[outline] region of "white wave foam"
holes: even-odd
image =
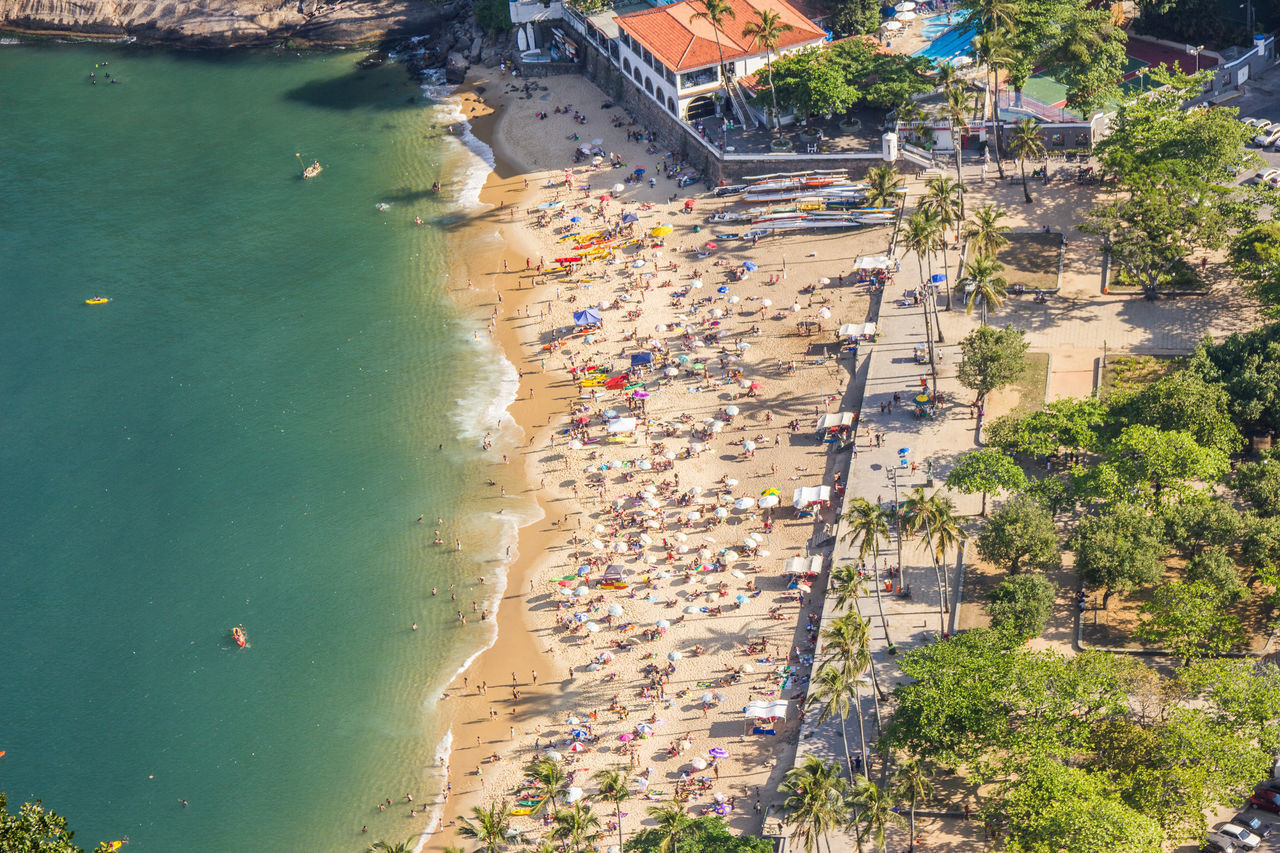
[[[484,184],[495,167],[496,161],[491,147],[474,135],[470,124],[461,107],[461,101],[453,97],[454,87],[429,82],[422,85],[423,92],[436,103],[435,110],[439,121],[454,128],[451,137],[462,150],[466,164],[453,184],[451,196],[463,210],[473,210],[486,206],[481,204],[479,196]]]
[[[437,826],[443,814],[445,804],[444,791],[444,781],[447,775],[447,770],[451,757],[453,741],[453,733],[451,727],[441,739],[436,748],[433,755],[432,769],[441,773],[441,787],[435,803],[428,812],[424,828],[420,834],[415,849],[415,853],[420,853],[431,837],[433,829]]]

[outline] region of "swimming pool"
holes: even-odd
[[[948,13],[940,13],[921,18],[921,36],[931,40],[929,44],[915,52],[914,56],[923,56],[932,60],[936,63],[946,62],[968,52],[976,32],[976,27],[967,23],[968,11],[958,11],[952,13],[952,23],[948,24]]]

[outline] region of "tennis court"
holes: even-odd
[[[1052,109],[1078,117],[1078,114],[1066,109],[1067,86],[1057,80],[1042,73],[1037,73],[1028,79],[1023,88],[1023,96]],[[1149,66],[1148,62],[1133,56],[1126,56],[1126,63],[1121,80],[1121,88],[1126,96],[1133,91],[1145,86],[1145,77],[1142,72]]]

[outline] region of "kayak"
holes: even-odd
[[[247,640],[247,636],[245,630],[241,625],[232,629],[232,638],[238,647],[243,648],[246,646]]]

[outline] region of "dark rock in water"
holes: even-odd
[[[464,66],[451,63],[445,67],[444,73],[445,81],[450,84],[458,85],[464,82],[468,68]]]
[[[369,69],[377,67],[383,64],[388,58],[386,51],[379,50],[371,53],[356,63],[360,69]]]

